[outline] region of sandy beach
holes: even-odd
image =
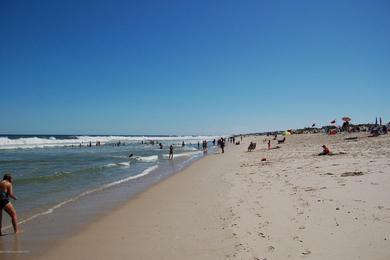
[[[77,234],[59,242],[44,254],[35,257],[39,259],[259,259],[369,259],[390,260],[390,136],[367,138],[365,133],[330,136],[318,134],[294,135],[287,137],[286,143],[279,145],[280,149],[268,150],[263,137],[245,137],[241,145],[229,145],[224,154],[211,155],[194,163],[188,168],[150,188],[114,211],[108,213],[84,228]],[[342,154],[331,156],[317,156],[324,143],[334,152]],[[246,152],[249,141],[258,142],[254,152]],[[355,140],[344,140],[354,136],[360,137]],[[267,158],[262,163],[261,158]]]

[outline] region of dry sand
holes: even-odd
[[[225,154],[211,155],[195,163],[188,168],[154,186],[115,211],[109,213],[87,227],[78,234],[59,243],[39,259],[259,259],[338,259],[342,260],[369,259],[390,259],[390,136],[382,136],[375,138],[363,138],[364,134],[328,136],[313,134],[289,136],[280,149],[267,150],[262,137],[247,137],[240,146],[227,146]],[[331,156],[315,156],[326,143],[332,151],[347,153]],[[246,151],[249,141],[257,141],[257,149],[250,153]],[[343,138],[359,135],[359,140],[348,141]],[[267,158],[267,162],[260,162],[263,157]]]

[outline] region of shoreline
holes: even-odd
[[[81,259],[102,258],[125,259],[305,259],[337,259],[344,260],[365,259],[386,260],[390,258],[390,135],[373,138],[365,138],[365,133],[330,136],[319,134],[291,135],[280,148],[268,150],[263,136],[249,136],[238,146],[230,144],[223,154],[213,154],[194,162],[183,170],[161,181],[127,201],[121,206],[103,214],[93,222],[82,226],[78,233],[56,242],[53,247],[39,255],[16,256],[16,260],[25,257],[40,259]],[[317,156],[323,143],[339,155],[331,156]],[[250,141],[258,142],[254,152],[245,151]],[[349,141],[344,138],[357,136],[357,140]],[[267,161],[260,161],[264,156]]]
[[[25,253],[19,255],[18,251],[25,252],[28,258],[33,257],[47,251],[58,242],[73,236],[77,234],[86,227],[98,220],[109,212],[116,210],[143,191],[178,173],[189,166],[193,163],[204,158],[204,155],[197,155],[188,158],[179,153],[179,158],[172,161],[165,160],[168,164],[157,164],[147,168],[138,174],[133,176],[131,175],[119,181],[110,182],[82,192],[64,200],[48,206],[47,208],[39,209],[24,218],[19,218],[19,223],[23,223],[21,226],[23,234],[16,236],[12,235],[12,226],[10,225],[8,215],[4,215],[3,222],[4,232],[5,236],[0,237],[0,255],[6,256],[15,254],[17,259],[24,258]]]
[[[221,205],[224,195],[228,190],[230,184],[221,182],[220,176],[224,174],[224,170],[219,170],[218,174],[209,176],[208,168],[219,161],[221,154],[211,154],[192,163],[184,169],[141,192],[122,205],[95,220],[81,229],[76,235],[66,238],[58,243],[48,252],[35,256],[36,259],[67,259],[71,257],[80,259],[101,258],[111,257],[115,259],[147,259],[159,256],[160,259],[190,259],[196,256],[197,259],[226,259],[226,255],[233,244],[234,239],[226,227],[219,228],[217,222],[227,214],[225,207]],[[189,245],[196,246],[194,240],[201,244],[194,250],[187,250]],[[108,238],[110,247],[99,248],[98,244],[107,244]],[[212,214],[204,214],[204,205]],[[214,249],[222,247],[226,248],[222,253]],[[74,256],[69,256],[69,251],[74,252]],[[226,239],[232,241],[226,246]],[[127,248],[125,252],[120,248]],[[175,234],[179,230],[181,234]],[[176,214],[180,215],[178,220]],[[199,189],[203,191],[199,194]],[[170,239],[166,239],[167,235]]]

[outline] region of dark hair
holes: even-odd
[[[4,180],[11,181],[12,179],[12,178],[11,174],[4,174],[3,179]]]

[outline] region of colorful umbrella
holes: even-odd
[[[346,122],[352,121],[351,120],[351,118],[349,117],[343,117],[342,120]]]

